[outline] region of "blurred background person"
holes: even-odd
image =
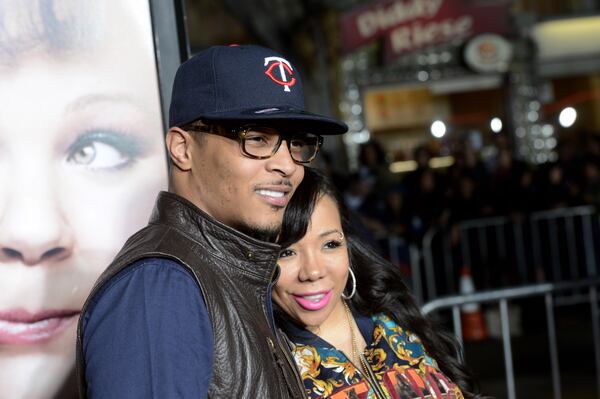
[[[166,160],[163,150],[162,123],[148,3],[133,1],[83,2],[72,0],[38,1],[0,0],[0,188],[0,364],[0,397],[37,399],[74,396],[69,379],[74,367],[76,322],[84,301],[97,277],[110,262],[127,237],[147,221],[157,191],[166,187]]]

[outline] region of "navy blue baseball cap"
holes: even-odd
[[[175,77],[169,113],[169,127],[182,127],[194,121],[225,123],[263,123],[267,125],[283,126],[323,135],[343,134],[348,130],[346,124],[329,117],[307,112],[305,109],[301,78],[296,68],[286,59],[272,50],[257,45],[235,45],[231,46],[213,46],[201,52],[180,65]]]

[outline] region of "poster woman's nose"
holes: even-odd
[[[12,197],[8,205],[0,214],[0,263],[20,263],[27,266],[53,264],[70,256],[73,252],[74,238],[63,214],[57,208],[55,203],[47,196],[35,196],[30,195],[20,198]]]

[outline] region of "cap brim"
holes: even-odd
[[[265,108],[240,111],[230,111],[206,114],[199,118],[204,121],[218,122],[225,123],[230,122],[241,123],[264,123],[277,126],[289,127],[321,135],[337,135],[346,133],[349,127],[344,123],[333,118],[328,117],[304,111],[290,108]]]

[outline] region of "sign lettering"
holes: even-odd
[[[506,34],[510,32],[508,20],[509,3],[505,0],[493,0],[482,3],[466,2],[462,0],[381,0],[345,14],[342,18],[342,47],[347,53],[375,40],[385,41],[386,58],[391,59],[401,54],[429,46],[484,33]]]

